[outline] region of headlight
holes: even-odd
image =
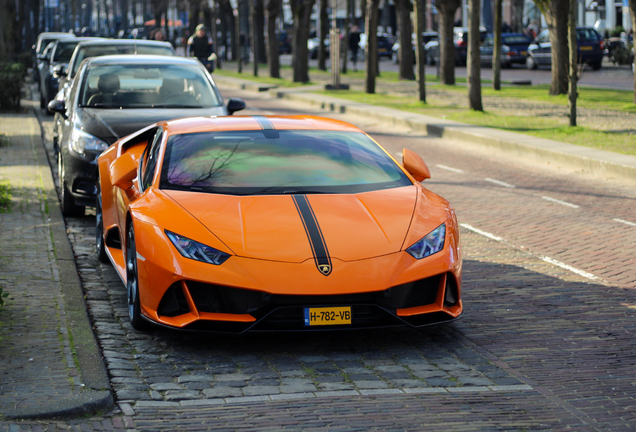
[[[71,133],[69,144],[69,148],[73,151],[84,156],[85,150],[91,150],[102,151],[108,149],[108,144],[96,137],[87,133],[76,127],[74,127]]]
[[[171,232],[166,230],[165,233],[183,257],[208,263],[215,265],[219,265],[225,262],[230,256],[230,255],[190,239]]]
[[[421,259],[443,250],[445,241],[445,224],[442,224],[417,242],[405,250],[416,259]]]

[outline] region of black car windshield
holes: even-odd
[[[302,130],[209,132],[174,135],[168,139],[161,175],[160,189],[186,190],[237,195],[344,193],[356,193],[412,185],[411,181],[388,155],[365,134],[352,132]]]
[[[584,28],[582,29],[576,29],[577,39],[578,40],[590,40],[595,41],[600,40],[600,35],[593,29]]]
[[[192,65],[166,64],[154,65],[128,64],[92,66],[88,68],[83,80],[79,100],[80,107],[97,108],[206,108],[222,106],[222,104],[210,81],[205,77],[203,68]]]
[[[131,44],[119,45],[111,45],[82,46],[79,50],[76,57],[73,61],[71,77],[74,77],[77,72],[82,61],[87,58],[110,55],[129,55],[133,54],[146,55],[174,55],[174,51],[170,46],[158,45]]]
[[[79,41],[71,41],[67,42],[63,41],[59,41],[56,48],[52,61],[55,62],[61,62],[68,63],[70,60],[76,47],[79,43]]]

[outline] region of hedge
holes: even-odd
[[[23,85],[26,74],[26,69],[23,64],[17,63],[13,64],[9,63],[0,63],[0,109],[15,109],[19,108]]]

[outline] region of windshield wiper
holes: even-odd
[[[177,104],[156,104],[152,106],[155,108],[204,108],[200,105]]]

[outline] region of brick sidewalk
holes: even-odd
[[[34,417],[53,414],[78,414],[89,411],[105,400],[111,399],[105,372],[92,374],[99,368],[100,358],[95,358],[96,347],[89,349],[91,337],[82,297],[78,287],[76,270],[69,247],[49,166],[43,150],[40,127],[29,106],[29,114],[5,114],[0,117],[0,134],[5,135],[0,152],[0,183],[9,185],[12,197],[12,205],[9,211],[0,215],[0,284],[9,295],[0,314],[0,413],[9,418]],[[87,376],[81,376],[80,367],[86,367]],[[86,355],[93,357],[87,361]]]

